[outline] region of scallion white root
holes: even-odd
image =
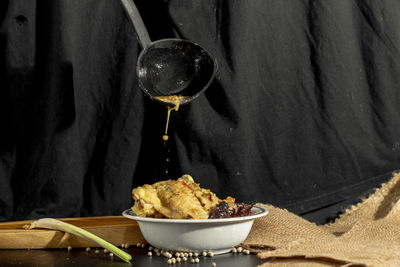
[[[33,222],[29,224],[24,226],[25,229],[42,228],[57,230],[69,233],[91,241],[96,243],[102,247],[106,249],[126,262],[130,263],[132,256],[129,254],[110,243],[99,237],[83,229],[73,225],[56,219],[48,218],[43,218],[45,219],[40,219]]]

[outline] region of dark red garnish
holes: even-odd
[[[227,203],[226,201],[222,201],[221,203],[216,206],[215,210],[212,211],[209,217],[210,219],[219,218],[240,217],[249,215],[251,213],[251,209],[253,206],[253,204],[237,203]]]
[[[232,217],[238,217],[247,216],[251,213],[251,209],[253,206],[253,204],[238,203],[236,204],[237,208],[236,213],[233,214]]]

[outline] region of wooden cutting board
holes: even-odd
[[[34,249],[53,248],[82,247],[99,247],[97,244],[79,237],[59,231],[44,229],[33,229],[29,230],[23,229],[24,225],[29,224],[33,220],[22,221],[6,222],[0,223],[0,249]],[[104,216],[102,217],[63,218],[58,220],[70,223],[74,225],[82,228],[98,236],[115,245],[128,244],[146,243],[142,234],[136,221],[120,216]]]

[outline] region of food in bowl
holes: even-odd
[[[135,202],[131,209],[138,217],[144,217],[178,219],[198,219],[238,217],[249,215],[253,205],[242,203],[235,203],[235,199],[229,196],[223,200],[219,198],[212,192],[208,189],[201,188],[199,184],[194,182],[194,180],[191,176],[186,174],[176,180],[167,180],[158,182],[151,185],[147,184],[137,187],[132,190],[132,196]]]

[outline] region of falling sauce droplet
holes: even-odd
[[[155,98],[158,99],[158,100],[167,104],[167,115],[165,128],[164,133],[163,137],[162,135],[162,140],[164,141],[163,145],[167,151],[167,154],[171,153],[170,152],[170,148],[169,150],[168,146],[169,145],[167,141],[169,140],[168,130],[171,112],[172,110],[177,111],[178,111],[180,104],[184,102],[188,97],[184,96],[181,96],[173,95],[171,96],[160,96]],[[170,159],[166,155],[165,171],[165,176],[166,174],[167,178],[169,173],[168,166]]]
[[[174,110],[174,111],[178,111],[180,104],[188,98],[187,96],[181,96],[173,95],[171,96],[160,96],[156,97],[156,99],[168,104],[167,109],[167,117],[165,129],[165,133],[162,138],[165,141],[167,141],[169,137],[168,136],[168,129],[171,111]]]

